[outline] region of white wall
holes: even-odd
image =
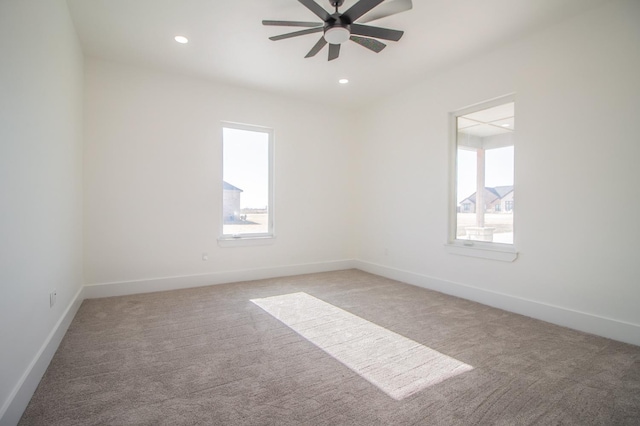
[[[16,422],[35,387],[52,354],[36,359],[45,341],[49,340],[82,285],[82,144],[82,57],[78,41],[64,0],[1,0],[0,5],[0,284],[2,291],[0,303],[0,424],[11,424]],[[57,304],[49,308],[49,292],[57,289]],[[45,366],[31,364],[39,359]]]
[[[210,274],[346,260],[352,258],[352,188],[350,134],[345,114],[311,102],[304,103],[270,94],[215,84],[211,82],[88,58],[85,64],[85,276],[87,284],[126,283],[131,289],[131,281],[205,274],[204,284],[213,282]],[[221,166],[221,124],[222,120],[270,127],[275,130],[275,242],[264,246],[223,248],[218,246],[222,203]],[[202,261],[202,253],[208,253],[209,261]],[[231,278],[243,279],[240,272]]]
[[[606,335],[640,343],[640,266],[639,257],[640,223],[637,219],[640,208],[640,133],[638,117],[640,101],[640,1],[614,1],[530,38],[512,43],[488,55],[468,61],[360,113],[359,180],[359,247],[357,256],[365,269],[414,281],[419,284]],[[513,92],[516,96],[516,243],[520,256],[513,264],[448,254],[443,247],[447,240],[449,157],[448,112]],[[627,328],[625,337],[615,330],[602,330],[588,323],[601,317],[616,320],[603,327]],[[571,310],[589,314],[572,322],[562,317],[572,315]],[[549,315],[546,304],[562,308]]]

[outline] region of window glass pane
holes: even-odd
[[[456,197],[456,224],[455,235],[456,239],[512,244],[514,240],[513,218],[514,210],[514,166],[515,122],[514,103],[512,102],[488,108],[480,109],[457,117]]]
[[[270,230],[269,219],[269,202],[270,198],[269,189],[269,153],[270,133],[266,132],[223,127],[223,235],[267,234]]]

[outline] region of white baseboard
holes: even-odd
[[[350,269],[354,268],[354,260],[340,260],[332,261],[245,270],[238,270],[207,274],[171,277],[167,277],[108,283],[91,284],[85,285],[84,297],[88,299],[173,290],[254,280],[339,270]]]
[[[71,323],[84,299],[84,287],[81,287],[76,294],[42,345],[40,349],[22,376],[3,406],[0,409],[0,426],[15,426],[19,421],[30,400]]]
[[[358,260],[353,260],[354,267],[363,271],[417,286],[473,301],[515,313],[538,319],[558,325],[616,340],[640,346],[640,325],[603,317],[549,304],[539,302],[449,281],[377,264]]]

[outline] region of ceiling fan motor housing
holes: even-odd
[[[350,39],[351,31],[351,26],[343,22],[339,19],[325,22],[324,29],[324,37],[327,42],[331,44],[340,44],[345,42]]]

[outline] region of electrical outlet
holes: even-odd
[[[58,291],[54,290],[50,293],[50,308],[52,308],[55,304],[56,302],[57,292]]]

